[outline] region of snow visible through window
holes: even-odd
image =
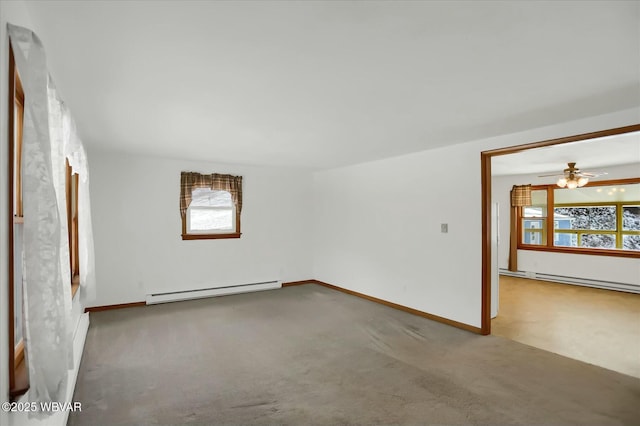
[[[616,206],[605,206],[603,207],[581,207],[559,208],[554,208],[554,213],[571,219],[571,229],[582,230],[616,230]]]
[[[623,231],[640,231],[640,207],[636,206],[623,206]],[[640,235],[623,235],[623,248],[629,250],[640,250]]]
[[[192,191],[192,200],[188,210],[189,220],[189,231],[201,232],[206,231],[233,231],[234,214],[233,209],[233,203],[231,198],[231,194],[227,191],[219,191],[206,188],[199,188]]]
[[[613,232],[617,230],[617,206],[611,206],[581,207],[563,207],[553,209],[557,219],[561,216],[567,225],[562,226],[562,221],[556,221],[555,229],[587,230],[594,231],[600,230]],[[579,241],[576,235],[566,234],[556,234],[556,240],[555,245],[560,246],[580,247],[616,249],[616,233],[597,233],[583,233]],[[640,206],[623,206],[622,217],[622,231],[640,231]],[[640,235],[622,235],[622,248],[626,250],[640,250]]]

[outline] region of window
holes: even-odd
[[[242,177],[238,176],[215,174],[205,175],[193,172],[182,172],[181,179],[180,211],[182,219],[182,240],[203,239],[234,238],[240,238],[240,216],[242,205]]]
[[[187,211],[187,233],[192,234],[214,234],[235,233],[235,208],[230,193],[226,191],[212,190],[208,188],[197,188],[192,191],[192,201]]]
[[[522,240],[524,244],[537,245],[546,245],[547,213],[547,198],[546,191],[536,190],[531,190],[532,205],[524,207],[522,213]]]
[[[12,49],[9,48],[9,124],[8,129],[9,155],[8,181],[12,200],[10,204],[9,245],[9,287],[8,296],[10,301],[9,308],[9,377],[10,398],[15,398],[25,393],[29,388],[27,360],[24,348],[23,321],[22,264],[22,239],[24,219],[23,215],[22,192],[22,152],[24,105],[25,97],[15,63]]]
[[[615,181],[608,181],[593,183],[588,186],[571,190],[558,188],[554,185],[532,187],[532,205],[523,207],[519,213],[519,249],[558,251],[633,257],[640,257],[640,178]],[[553,216],[553,227],[549,228],[546,220]]]

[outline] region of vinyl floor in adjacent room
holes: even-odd
[[[640,378],[640,294],[636,294],[505,276],[501,276],[500,282],[499,316],[492,321],[492,333],[539,348]]]
[[[93,313],[73,401],[82,402],[82,412],[71,413],[68,425],[241,425],[264,424],[310,425],[438,424],[473,425],[588,425],[636,425],[640,423],[640,380],[496,336],[480,336],[317,285],[310,284],[277,290],[153,306]]]

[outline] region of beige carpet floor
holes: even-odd
[[[247,425],[260,424],[315,425],[431,424],[436,425],[640,425],[640,380],[495,336],[480,336],[323,287],[309,284],[278,290],[154,306],[91,313],[91,323],[73,401],[82,402],[82,413],[71,413],[69,425]]]

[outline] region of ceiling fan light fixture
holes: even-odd
[[[568,167],[564,169],[561,174],[555,174],[541,175],[537,177],[543,177],[554,176],[559,178],[556,183],[558,187],[562,188],[573,189],[583,187],[588,184],[590,178],[597,177],[608,174],[605,172],[595,173],[582,171],[576,167],[576,162],[567,163]]]

